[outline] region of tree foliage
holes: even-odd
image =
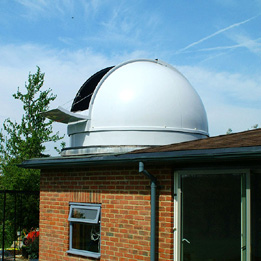
[[[253,126],[250,127],[252,128],[248,129],[249,130],[258,129],[259,127],[259,125],[258,124],[254,124]],[[228,136],[228,134],[232,134],[233,132],[234,131],[230,128],[229,128],[226,133]]]
[[[53,133],[52,128],[52,121],[45,119],[41,113],[47,111],[51,102],[55,100],[56,96],[53,94],[51,89],[43,90],[44,78],[44,73],[41,73],[39,66],[35,74],[29,73],[28,83],[25,83],[25,93],[22,92],[18,86],[17,92],[12,96],[17,100],[22,101],[24,114],[22,116],[20,123],[13,121],[9,118],[5,120],[0,135],[0,150],[2,169],[2,174],[1,187],[5,189],[34,190],[39,190],[39,170],[27,170],[17,167],[18,164],[27,159],[46,156],[44,154],[46,142],[55,142],[62,139],[59,135],[59,133]]]

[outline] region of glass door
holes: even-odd
[[[261,174],[260,172],[258,173],[252,173],[251,178],[251,238],[252,246],[251,261],[261,261],[261,208]]]
[[[182,231],[180,236],[181,246],[180,254],[183,261],[240,261],[245,260],[245,254],[246,250],[245,241],[245,220],[244,216],[245,210],[244,175],[238,174],[184,174],[180,176],[181,200],[181,227]]]

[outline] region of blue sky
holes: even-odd
[[[11,97],[18,87],[23,87],[29,72],[34,73],[38,65],[45,74],[45,86],[52,89],[58,97],[51,107],[56,107],[62,105],[68,109],[76,93],[85,80],[100,69],[132,59],[141,58],[160,59],[174,66],[186,76],[201,97],[208,115],[210,136],[224,134],[229,127],[236,132],[248,129],[255,124],[261,125],[261,73],[261,0],[182,0],[46,0],[0,0],[0,86],[1,90],[0,103],[0,125],[7,116],[16,121],[21,115],[21,105]],[[66,125],[53,125],[56,130],[66,134]]]

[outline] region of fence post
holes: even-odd
[[[17,239],[16,241],[17,235],[17,222],[16,218],[17,212],[16,205],[17,197],[17,193],[14,193],[15,203],[15,209],[14,224],[14,243],[13,241],[14,245],[14,260],[16,260],[16,249]]]
[[[5,215],[6,199],[6,191],[4,191],[4,198],[3,213],[3,224],[2,239],[2,254],[1,252],[2,257],[2,261],[4,261],[5,257],[4,259],[4,244],[5,238],[4,240],[5,232]]]

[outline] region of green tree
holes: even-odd
[[[20,100],[23,104],[24,113],[22,116],[20,124],[8,118],[4,122],[0,135],[0,150],[2,170],[2,176],[1,185],[2,189],[35,190],[39,190],[39,180],[40,174],[38,170],[27,170],[19,168],[17,165],[27,159],[38,157],[44,157],[45,145],[46,142],[55,142],[60,140],[64,137],[60,137],[58,133],[53,133],[52,128],[52,121],[45,119],[41,113],[47,111],[51,102],[55,100],[56,96],[53,94],[51,89],[42,90],[44,82],[44,73],[41,73],[40,69],[38,66],[35,74],[29,73],[28,83],[25,83],[25,92],[20,91],[19,86],[17,92],[13,96],[16,100]]]
[[[35,74],[29,73],[28,81],[25,85],[24,93],[18,88],[17,92],[13,95],[14,99],[21,101],[23,105],[23,114],[20,123],[13,121],[9,118],[5,120],[0,133],[0,164],[1,169],[0,184],[0,189],[3,190],[39,191],[40,175],[40,170],[25,169],[19,168],[19,164],[28,159],[32,158],[49,156],[44,154],[46,142],[55,142],[62,139],[58,133],[53,133],[52,126],[52,121],[45,119],[41,113],[47,111],[51,102],[57,97],[53,94],[51,89],[43,90],[44,78],[44,73],[41,72],[38,66]],[[22,223],[20,229],[25,229],[29,232],[32,227],[36,228],[39,224],[39,197],[34,195],[20,195],[16,205],[17,209],[15,210],[14,195],[7,194],[6,201],[7,202],[5,215],[6,219],[5,224],[6,225],[5,234],[6,248],[15,237],[9,238],[12,235],[17,235],[14,226],[14,222],[15,212],[19,210],[19,219]],[[3,193],[0,198],[0,223],[3,219]]]
[[[249,130],[258,129],[259,127],[259,125],[258,124],[254,124],[253,127],[252,125],[250,129],[247,129]],[[226,133],[227,134],[232,134],[233,132],[234,131],[230,128],[229,128]]]
[[[229,128],[226,133],[227,134],[231,134],[233,132],[231,128]]]

